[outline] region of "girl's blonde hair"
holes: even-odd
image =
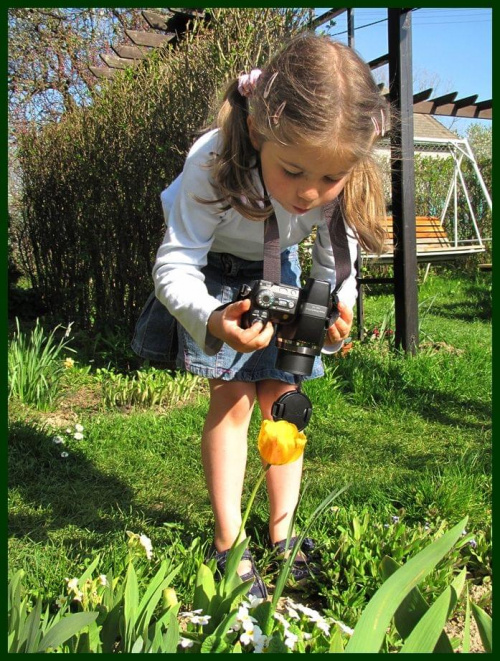
[[[259,158],[250,140],[247,118],[250,113],[253,120],[253,129],[260,142],[271,141],[290,146],[305,144],[337,152],[356,163],[340,196],[344,218],[355,233],[362,248],[369,252],[381,253],[384,240],[384,231],[380,220],[385,217],[385,205],[381,175],[372,155],[374,145],[383,127],[388,125],[388,107],[375,82],[368,66],[353,49],[324,36],[304,33],[292,39],[269,63],[261,75],[250,99],[242,96],[238,90],[238,80],[233,81],[227,89],[215,124],[222,132],[222,148],[212,164],[213,185],[221,192],[218,202],[226,209],[232,207],[249,219],[262,220],[272,215],[272,208],[255,187],[253,173]]]

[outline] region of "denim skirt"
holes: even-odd
[[[316,356],[311,376],[299,376],[276,368],[277,350],[274,337],[266,348],[249,353],[239,353],[224,343],[218,354],[211,356],[206,355],[185,329],[171,317],[165,307],[156,298],[153,304],[149,300],[141,315],[142,323],[138,322],[132,343],[132,349],[142,357],[165,364],[166,369],[174,367],[211,379],[246,381],[253,382],[268,379],[273,379],[292,384],[322,376],[324,372],[320,356]],[[217,253],[209,252],[207,264],[202,270],[208,292],[223,304],[235,301],[242,286],[263,277],[263,261],[248,261],[226,253]],[[281,252],[281,283],[300,287],[300,268],[297,245]]]

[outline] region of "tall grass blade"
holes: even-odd
[[[413,630],[401,649],[399,653],[432,653],[447,621],[450,611],[455,607],[457,600],[456,590],[450,585],[438,598],[434,604],[432,605]]]
[[[82,612],[80,613],[74,613],[67,616],[54,625],[43,638],[37,649],[37,653],[45,652],[50,648],[56,648],[61,645],[84,628],[96,620],[99,614],[96,612]]]
[[[406,640],[420,620],[430,608],[417,586],[415,586],[403,600],[394,615],[394,622],[397,630],[402,639]],[[391,558],[387,556],[383,558],[381,565],[381,571],[383,579],[386,580],[402,566]],[[444,630],[438,639],[434,649],[434,653],[455,653],[449,639]]]
[[[130,651],[134,641],[135,629],[138,606],[138,583],[136,573],[132,563],[129,563],[127,573],[125,590],[124,595],[124,652]]]
[[[485,611],[472,602],[471,606],[473,615],[477,625],[483,647],[487,653],[492,653],[492,619]]]
[[[385,634],[393,616],[401,602],[406,596],[435,566],[453,546],[462,533],[469,517],[465,517],[449,531],[429,545],[405,564],[382,585],[372,598],[364,610],[346,647],[345,652],[352,653],[361,653],[378,652],[384,640]]]
[[[470,635],[471,623],[471,612],[468,587],[467,589],[466,602],[466,608],[464,624],[464,628],[462,642],[462,653],[470,653],[470,643],[471,639]]]

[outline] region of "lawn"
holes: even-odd
[[[492,382],[491,273],[470,276],[435,266],[419,289],[421,346],[416,356],[403,355],[392,347],[392,336],[375,332],[391,320],[392,297],[386,287],[371,288],[365,299],[366,337],[344,357],[327,358],[325,378],[307,383],[304,388],[314,407],[305,454],[304,487],[298,513],[298,527],[304,526],[315,508],[331,491],[348,487],[313,524],[310,533],[317,540],[322,572],[296,597],[352,627],[381,582],[378,566],[385,554],[403,563],[433,539],[468,515],[468,525],[457,547],[425,582],[422,590],[432,598],[465,566],[471,585],[483,586],[480,606],[491,609],[491,400]],[[52,410],[42,411],[11,397],[9,409],[9,575],[24,568],[23,590],[52,604],[65,589],[65,578],[79,576],[98,554],[100,574],[123,567],[128,554],[127,531],[148,536],[153,544],[155,564],[165,557],[183,566],[171,583],[185,608],[192,602],[196,570],[210,545],[213,520],[201,468],[200,438],[207,407],[207,387],[201,380],[182,377],[176,389],[152,368],[143,368],[141,382],[110,364],[88,363],[88,355],[78,347],[72,358],[61,377],[62,398]],[[271,590],[277,576],[267,543],[265,490],[259,490],[247,527],[255,557]],[[250,449],[244,498],[247,499],[261,468],[256,443],[260,423],[259,414],[254,411],[249,436]],[[83,427],[81,440],[74,437],[77,424]]]

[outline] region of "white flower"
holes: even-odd
[[[300,620],[300,616],[296,610],[294,608],[287,604],[286,606],[288,613],[289,617],[290,617],[293,619]]]
[[[58,608],[62,608],[67,602],[67,597],[64,595],[59,595],[55,602]]]
[[[73,436],[75,440],[82,440],[84,437],[82,433],[78,432],[76,432]]]
[[[180,646],[184,648],[189,648],[193,646],[194,644],[195,643],[191,640],[183,637],[181,637],[179,643]]]
[[[266,599],[257,597],[254,595],[249,594],[245,596],[248,601],[248,608],[253,609],[265,601],[265,600]]]
[[[190,622],[194,624],[198,624],[203,626],[207,624],[212,617],[208,615],[201,615],[203,609],[197,609],[193,611],[188,611],[180,613],[180,617],[187,618]]]
[[[263,634],[255,636],[254,637],[253,643],[254,647],[254,653],[262,653],[268,645],[269,643],[269,637]]]
[[[109,584],[106,575],[102,574],[99,577],[99,582],[101,586],[108,586]]]
[[[74,578],[70,579],[66,578],[68,592],[70,591],[74,591],[78,590],[78,578]]]
[[[329,636],[330,632],[330,627],[326,621],[327,620],[321,619],[315,622],[316,627],[322,631],[327,636]]]
[[[67,458],[69,456],[68,452],[62,452],[60,456],[63,458]]]
[[[274,614],[274,618],[280,622],[286,630],[287,629],[290,627],[290,624],[284,617],[281,613],[275,612]]]
[[[83,597],[83,593],[78,587],[78,578],[74,578],[70,579],[66,578],[67,586],[67,591],[69,595],[73,594],[73,599],[76,601],[81,601]]]
[[[286,646],[292,650],[293,650],[298,640],[298,636],[290,631],[289,630],[285,630],[285,640],[284,642]]]
[[[234,631],[239,631],[242,627],[244,628],[246,622],[256,622],[257,620],[253,617],[249,615],[248,608],[246,605],[243,604],[239,606],[238,612],[236,618],[236,622],[231,629]]]
[[[354,630],[343,623],[341,621],[333,620],[334,623],[339,626],[341,630],[345,633],[349,635],[352,635],[354,632]]]
[[[260,640],[263,636],[262,631],[258,625],[252,622],[248,621],[244,623],[243,622],[244,632],[240,637],[240,642],[245,645],[249,645],[250,643],[254,643]]]
[[[193,615],[190,620],[192,624],[197,624],[203,626],[204,626],[208,624],[211,617],[210,615]]]
[[[61,436],[57,435],[52,439],[55,444],[63,444],[64,442],[63,438]]]
[[[75,424],[75,431],[78,432],[83,432],[84,428],[81,424]]]
[[[71,430],[72,431],[70,428],[66,428],[66,433],[71,434]]]
[[[152,556],[153,553],[151,540],[146,536],[146,535],[142,534],[139,537],[139,541],[145,550],[147,559],[150,560]]]

